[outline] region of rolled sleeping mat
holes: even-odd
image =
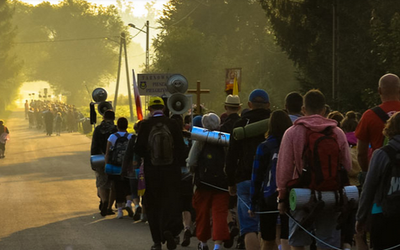
[[[348,200],[354,199],[356,203],[357,201],[358,203],[359,197],[359,192],[357,187],[355,186],[345,186],[344,189],[344,194],[347,196]]]
[[[310,189],[299,188],[295,188],[290,191],[289,197],[290,207],[292,211],[301,209],[309,202],[311,197],[311,193],[312,193]],[[325,207],[331,207],[336,205],[336,196],[334,191],[321,191],[321,200],[325,202]],[[348,200],[354,199],[358,203],[359,195],[358,190],[356,186],[347,186],[343,188],[343,193],[347,196]],[[315,194],[318,198],[318,193],[316,190]]]
[[[311,196],[312,192],[310,189],[300,188],[295,188],[290,191],[289,199],[290,205],[290,207],[292,211],[297,210],[301,210],[305,205],[309,203]],[[335,192],[331,191],[321,191],[321,200],[324,201],[326,207],[334,206],[336,203],[336,199]],[[315,194],[318,198],[317,190]]]
[[[193,126],[192,128],[191,135],[191,139],[199,141],[204,141],[225,146],[229,146],[229,143],[230,135],[231,134],[218,131],[212,131],[199,127]]]
[[[302,209],[307,203],[309,203],[311,196],[311,191],[310,189],[300,188],[294,188],[290,191],[289,198],[290,209],[293,211]]]
[[[233,130],[232,134],[235,140],[241,140],[245,138],[248,138],[257,136],[265,134],[268,130],[269,123],[269,119],[265,119],[260,121],[249,124],[243,127],[238,127]]]
[[[91,155],[90,160],[91,165],[92,169],[97,170],[99,170],[104,169],[105,165],[105,155]]]

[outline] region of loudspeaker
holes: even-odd
[[[101,88],[96,88],[92,93],[92,97],[95,102],[102,102],[106,101],[108,94],[107,96],[107,91],[105,89]]]
[[[177,74],[173,75],[168,79],[168,80],[166,84],[168,92],[171,94],[178,93],[184,93],[187,91],[188,87],[188,82],[186,78],[183,75]]]
[[[179,93],[174,93],[176,94],[172,94],[168,99],[167,104],[168,109],[174,114],[182,114],[186,112],[187,112],[190,107],[189,99],[183,94]]]
[[[103,101],[98,104],[98,110],[99,114],[103,116],[105,112],[106,111],[111,109],[112,110],[113,108],[111,102],[105,101]]]

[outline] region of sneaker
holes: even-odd
[[[202,246],[202,244],[200,241],[198,244],[198,250],[209,250],[208,246],[206,245]]]
[[[135,212],[133,216],[133,220],[136,221],[140,220],[141,218],[142,213],[141,215],[142,208],[140,206],[136,206],[135,208]]]
[[[123,212],[122,211],[118,211],[118,213],[116,217],[116,218],[121,219],[123,218]]]
[[[190,239],[192,235],[190,231],[190,229],[185,229],[183,237],[183,242],[182,240],[181,246],[186,247],[187,245],[188,247],[190,243]]]
[[[125,209],[128,213],[129,218],[130,217],[133,217],[134,215],[133,211],[131,206],[126,206]]]
[[[236,227],[232,227],[230,231],[230,239],[224,242],[224,248],[230,248],[232,247],[234,243],[234,239],[239,233],[239,229]]]
[[[177,245],[175,239],[175,238],[170,231],[166,231],[163,233],[164,237],[165,238],[167,243],[166,242],[167,248],[168,250],[172,250],[176,249]]]

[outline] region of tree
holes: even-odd
[[[225,68],[242,68],[242,88],[240,94],[242,102],[246,103],[248,94],[255,88],[263,88],[269,92],[273,105],[282,107],[284,97],[289,91],[297,89],[294,77],[294,69],[293,64],[274,42],[265,14],[259,3],[252,1],[220,0],[210,1],[184,0],[172,0],[165,8],[163,18],[160,19],[161,32],[153,44],[155,51],[152,70],[156,72],[173,72],[184,74],[188,79],[190,87],[194,88],[197,80],[201,80],[203,88],[211,88],[211,94],[202,96],[202,101],[206,102],[208,108],[217,111],[222,111],[225,95],[224,88],[225,76]]]
[[[298,66],[300,70],[298,76],[304,91],[310,88],[320,88],[328,98],[329,102],[336,108],[344,111],[351,110],[363,110],[377,104],[379,100],[376,92],[378,80],[385,72],[399,73],[399,58],[396,51],[399,51],[399,19],[398,15],[400,8],[396,1],[360,0],[351,1],[329,0],[306,0],[302,1],[286,0],[260,0],[270,22],[278,43],[281,47]],[[336,93],[336,99],[332,100],[332,79],[333,15],[332,15],[334,3],[336,7],[338,28],[338,41],[339,45],[337,49],[338,65],[338,81],[335,85]]]
[[[18,35],[20,55],[26,63],[28,80],[43,80],[49,82],[56,93],[70,92],[72,94],[68,98],[68,103],[79,105],[88,103],[87,89],[103,86],[108,83],[109,79],[115,77],[118,63],[119,41],[120,33],[126,31],[115,6],[97,6],[84,0],[65,0],[57,5],[45,2],[34,7],[15,1],[15,8],[17,12],[13,21],[18,27],[19,35]]]
[[[19,74],[21,67],[21,63],[16,56],[14,52],[15,40],[16,33],[15,28],[11,23],[13,14],[14,14],[10,6],[9,2],[4,0],[0,0],[0,113],[4,112],[7,105],[10,104],[13,99],[20,84],[18,81]]]

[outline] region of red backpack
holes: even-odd
[[[317,191],[333,191],[342,189],[346,185],[347,174],[341,165],[340,162],[341,153],[339,145],[337,141],[337,136],[333,131],[332,127],[327,127],[324,131],[318,132],[307,129],[306,142],[303,153],[303,170],[298,179],[293,180],[288,183],[288,188],[308,188]]]

